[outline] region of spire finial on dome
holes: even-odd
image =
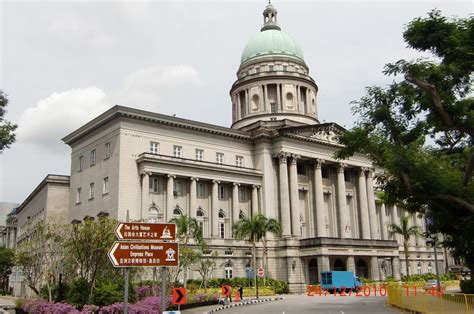
[[[273,6],[271,3],[271,0],[269,0],[268,4],[263,12],[264,20],[264,24],[260,31],[263,31],[272,29],[276,30],[280,30],[282,29],[278,26],[277,19],[277,11]]]

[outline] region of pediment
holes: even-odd
[[[329,143],[338,144],[338,137],[343,134],[345,130],[344,128],[335,123],[325,123],[323,124],[314,125],[308,126],[303,126],[284,129],[282,131],[282,135],[291,135],[306,139],[323,141]]]

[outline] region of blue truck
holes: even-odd
[[[335,291],[337,292],[341,291],[341,287],[345,287],[346,292],[347,291],[351,290],[355,291],[361,284],[359,278],[349,271],[326,271],[321,273],[321,289],[326,290],[331,293]]]

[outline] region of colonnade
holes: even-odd
[[[260,185],[251,185],[235,182],[225,182],[227,186],[231,185],[232,191],[230,194],[231,204],[228,213],[228,217],[230,226],[239,220],[240,211],[239,196],[239,189],[242,185],[251,187],[251,193],[250,200],[251,202],[250,215],[260,212],[259,204],[260,194]],[[210,224],[211,237],[215,238],[219,237],[219,231],[218,227],[220,207],[219,204],[219,186],[222,182],[218,180],[211,180],[205,179],[208,184],[210,183],[210,199],[211,199],[208,217]],[[165,195],[166,195],[165,209],[163,211],[163,217],[164,221],[168,221],[174,217],[173,212],[176,206],[174,191],[174,187],[175,175],[168,174],[164,176],[166,183]],[[189,177],[189,200],[185,214],[189,217],[196,218],[196,212],[198,208],[197,201],[197,184],[200,179],[196,177]],[[149,181],[152,173],[144,171],[141,175],[141,219],[149,207]]]

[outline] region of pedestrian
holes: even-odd
[[[240,285],[238,286],[238,290],[240,297],[241,302],[243,299],[243,289],[242,285]]]

